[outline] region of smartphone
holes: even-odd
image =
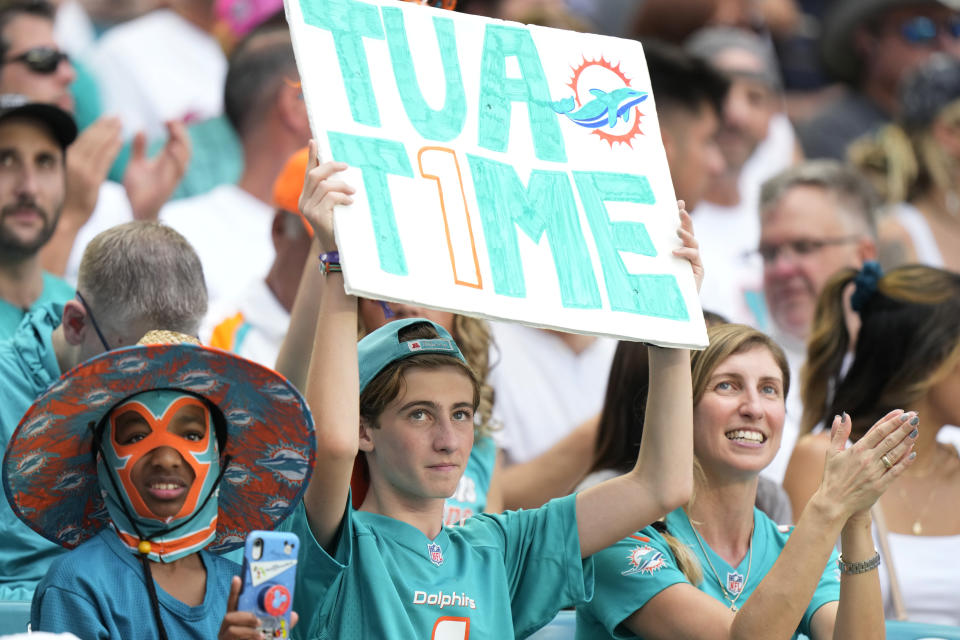
[[[245,542],[241,592],[239,596],[237,610],[253,612],[263,624],[259,628],[265,638],[289,638],[290,626],[299,544],[299,539],[295,533],[254,530],[249,533]]]

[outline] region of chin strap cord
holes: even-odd
[[[152,608],[160,640],[169,640],[161,617],[160,607],[155,584],[150,567],[148,559],[146,555],[139,555],[141,562]]]

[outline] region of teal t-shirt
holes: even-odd
[[[43,288],[40,296],[28,310],[9,303],[4,300],[0,300],[0,340],[4,340],[12,337],[26,314],[30,311],[52,303],[61,304],[74,297],[75,291],[67,282],[47,272],[43,272]]]
[[[496,446],[492,438],[488,436],[484,436],[476,441],[471,451],[468,463],[458,484],[456,492],[446,500],[444,508],[444,524],[450,526],[460,524],[472,515],[484,512],[486,508],[487,496],[496,461]]]
[[[476,515],[457,527],[444,527],[433,541],[409,524],[385,516],[353,510],[349,499],[332,558],[313,538],[302,503],[281,528],[299,534],[301,545],[294,603],[301,620],[293,631],[296,638],[443,640],[499,640],[526,637],[553,619],[559,609],[588,600],[592,594],[592,561],[580,559],[574,495],[552,501],[538,509]]]
[[[577,608],[577,640],[639,637],[619,625],[662,590],[676,583],[690,583],[677,567],[676,560],[663,536],[651,526],[594,555],[596,576],[595,595],[592,601]],[[728,591],[743,590],[736,603],[740,608],[772,567],[784,546],[793,528],[779,526],[758,509],[754,509],[754,532],[751,540],[752,560],[747,555],[738,567],[731,567],[704,542],[709,559]],[[669,513],[665,520],[669,533],[691,549],[702,567],[704,580],[697,588],[728,606],[716,577],[707,562],[683,508]],[[812,599],[804,614],[797,631],[809,636],[811,616],[824,604],[839,600],[840,577],[837,567],[837,554],[834,550],[823,572]]]
[[[160,638],[151,606],[142,568],[137,557],[124,546],[112,529],[108,528],[73,550],[59,557],[38,587],[32,603],[31,627],[34,631],[71,632],[83,640],[100,638],[150,640]],[[240,565],[201,549],[199,555],[207,571],[204,599],[200,605],[190,606],[168,594],[157,584],[156,589],[161,618],[168,637],[173,640],[208,640],[216,637],[225,614],[232,576],[240,574]]]
[[[60,324],[63,308],[61,304],[46,304],[28,313],[12,338],[0,341],[0,437],[5,448],[25,412],[45,389],[59,378],[61,374],[52,343],[52,332]],[[0,600],[31,600],[37,583],[44,577],[52,560],[64,553],[65,549],[39,535],[18,518],[4,497],[0,502]]]

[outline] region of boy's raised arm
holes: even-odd
[[[317,324],[308,373],[305,396],[314,416],[317,442],[316,466],[304,499],[309,524],[317,541],[329,550],[344,515],[354,461],[358,450],[359,416],[359,380],[356,342],[357,320],[357,299],[344,293],[342,273],[332,271],[320,280],[321,297]],[[353,189],[334,176],[347,167],[344,163],[329,162],[317,166],[316,144],[311,140],[304,187],[300,200],[300,210],[313,227],[321,253],[337,251],[333,228],[333,211],[336,204],[351,204]]]
[[[689,350],[650,346],[649,351],[649,386],[642,441],[636,464],[630,472],[585,490],[577,495],[577,522],[582,557],[587,557],[651,523],[687,502],[693,489],[693,404]],[[697,242],[693,235],[692,220],[680,201],[678,205],[680,209],[681,227],[678,233],[684,245],[673,253],[690,261],[699,290],[703,275]]]

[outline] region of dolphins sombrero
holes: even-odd
[[[71,549],[93,536],[110,521],[97,478],[96,454],[93,450],[94,431],[111,409],[134,394],[157,389],[179,390],[202,398],[213,408],[214,418],[226,432],[226,444],[220,455],[225,469],[219,486],[217,530],[209,549],[220,554],[241,546],[248,530],[273,528],[294,509],[307,485],[314,464],[315,440],[312,417],[300,393],[277,372],[224,351],[187,343],[191,338],[170,332],[150,332],[137,346],[109,351],[74,367],[46,390],[27,411],[9,442],[3,461],[2,478],[7,498],[17,516],[42,536]]]

